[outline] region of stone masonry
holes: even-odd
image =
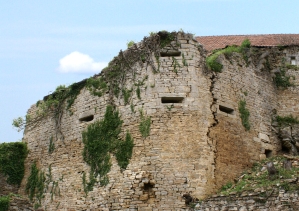
[[[279,151],[281,147],[279,139],[271,126],[271,122],[274,114],[299,116],[298,97],[298,86],[278,91],[273,82],[273,70],[263,70],[263,53],[268,52],[270,59],[273,52],[279,51],[278,49],[257,49],[260,53],[258,58],[247,65],[240,55],[234,53],[229,60],[222,55],[219,59],[224,67],[221,73],[215,73],[208,70],[205,64],[206,51],[190,34],[178,33],[178,40],[180,53],[174,56],[164,55],[159,57],[160,69],[159,73],[154,73],[151,67],[136,63],[136,78],[141,81],[146,78],[145,83],[141,88],[141,100],[133,91],[129,106],[125,104],[123,98],[119,97],[114,99],[123,121],[122,138],[127,130],[131,133],[134,140],[133,156],[127,168],[123,172],[118,166],[115,157],[112,156],[112,168],[108,174],[110,182],[105,188],[98,185],[86,196],[83,190],[82,179],[84,171],[88,177],[90,167],[84,161],[82,156],[83,146],[81,133],[87,126],[95,121],[103,118],[108,100],[108,93],[100,97],[94,96],[84,87],[71,108],[72,114],[65,111],[61,120],[61,132],[65,138],[54,138],[55,149],[52,154],[48,153],[50,138],[56,136],[54,119],[50,117],[44,118],[36,125],[25,128],[23,141],[27,143],[30,152],[26,161],[25,175],[19,193],[25,194],[24,190],[31,166],[35,160],[39,169],[46,173],[51,166],[53,181],[57,182],[60,193],[54,194],[46,189],[42,203],[42,208],[49,210],[184,210],[189,209],[182,197],[184,193],[190,193],[198,198],[204,198],[249,167],[255,162]],[[238,108],[239,100],[245,100],[250,113],[250,130],[246,132],[242,125]],[[139,132],[140,114],[139,110],[143,111],[144,115],[151,117],[151,135],[144,139]],[[277,60],[284,58],[299,51],[295,46],[280,51]],[[128,74],[125,86],[130,89],[134,83],[131,75]],[[297,86],[299,78],[298,71],[288,70],[287,74],[294,75]],[[34,104],[27,113],[34,116],[38,108]],[[179,64],[178,72],[174,71],[174,58]],[[93,116],[92,121],[81,121],[87,116]],[[132,110],[130,104],[134,106],[135,113]]]

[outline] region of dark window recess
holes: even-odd
[[[165,52],[160,52],[160,56],[163,57],[170,57],[174,56],[174,57],[182,55],[181,54],[181,52],[179,51],[163,51]]]
[[[268,158],[272,156],[272,150],[267,150],[266,148],[265,152],[266,158]]]
[[[228,114],[234,114],[234,109],[220,105],[219,106],[219,110]]]
[[[288,154],[292,151],[290,149],[283,145],[282,146],[282,150],[281,148],[282,153]]]
[[[85,116],[79,119],[81,122],[88,122],[93,120],[94,119],[94,115],[88,115],[90,116]]]
[[[162,103],[182,103],[184,99],[184,97],[162,97],[161,100]]]

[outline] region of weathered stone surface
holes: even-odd
[[[126,170],[121,170],[117,164],[115,157],[111,158],[112,167],[108,174],[110,182],[105,188],[97,184],[86,197],[82,183],[83,172],[89,178],[89,166],[83,161],[82,152],[84,147],[81,133],[93,122],[103,118],[109,97],[107,93],[100,97],[94,96],[84,87],[71,108],[72,116],[65,112],[61,120],[61,132],[66,139],[56,139],[54,153],[48,153],[50,138],[56,136],[55,119],[45,118],[34,127],[27,126],[23,139],[28,145],[30,152],[26,161],[26,170],[20,193],[24,194],[25,184],[30,172],[30,166],[35,160],[40,169],[47,172],[51,164],[53,181],[59,181],[60,196],[55,194],[52,201],[50,190],[46,190],[42,203],[42,208],[68,210],[173,210],[188,209],[182,196],[190,192],[198,198],[203,198],[212,193],[228,181],[233,179],[256,161],[265,158],[266,149],[275,153],[282,148],[277,133],[270,128],[274,109],[280,115],[299,115],[299,107],[297,101],[299,92],[297,87],[279,91],[275,86],[270,71],[263,71],[268,58],[274,63],[278,61],[271,49],[258,49],[257,60],[253,58],[248,66],[242,56],[234,53],[228,61],[223,54],[217,59],[224,65],[221,74],[207,71],[205,64],[205,51],[189,36],[179,35],[177,42],[181,44],[179,49],[181,56],[175,57],[180,65],[178,71],[174,72],[173,59],[169,57],[160,57],[160,72],[154,73],[150,67],[137,63],[136,81],[146,79],[141,89],[141,100],[133,91],[129,105],[125,105],[123,97],[115,97],[114,101],[123,121],[121,139],[125,136],[126,130],[130,131],[134,140],[133,156]],[[145,116],[151,116],[151,131],[149,137],[143,138],[139,132],[140,112],[132,112],[130,104],[134,105],[135,111],[143,110]],[[240,100],[246,100],[246,107],[250,113],[249,121],[251,127],[249,131],[245,130],[242,124],[238,107]],[[238,209],[255,210],[256,202],[252,200],[253,195],[248,195],[239,202]],[[218,207],[214,206],[213,210],[236,210],[235,205],[229,206],[227,201],[215,199]],[[175,98],[180,97],[184,99],[178,103],[163,103],[161,97]],[[123,84],[128,89],[134,85],[132,75],[128,74]],[[297,85],[299,81],[298,71],[289,71],[288,74],[295,76]],[[33,116],[37,109],[34,104],[27,113]],[[89,121],[80,121],[84,116],[93,115],[93,119]],[[276,54],[283,58],[287,51]],[[188,65],[184,67],[182,53]]]

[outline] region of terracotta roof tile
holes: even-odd
[[[299,34],[267,34],[265,35],[235,35],[213,36],[200,36],[196,37],[196,40],[203,45],[205,49],[209,51],[209,52],[213,50],[218,49],[224,48],[229,45],[241,45],[241,44],[245,39],[249,39],[251,43],[252,46],[258,46],[262,47],[271,46],[276,46],[283,45],[281,46],[295,45],[299,45]]]

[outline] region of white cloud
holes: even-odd
[[[105,62],[95,62],[93,58],[86,54],[81,53],[77,51],[75,51],[65,56],[65,57],[59,60],[59,65],[60,63],[58,70],[63,73],[68,73],[72,72],[79,73],[98,73],[109,64]]]

